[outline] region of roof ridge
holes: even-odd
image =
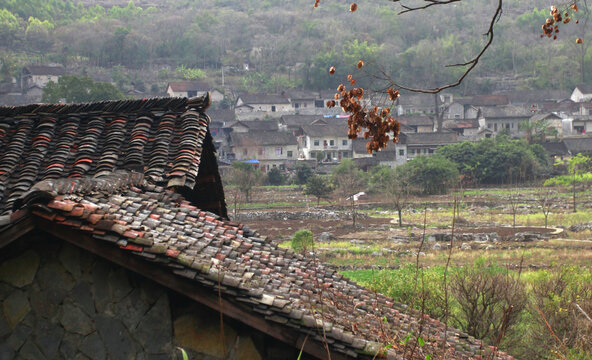
[[[46,114],[67,115],[98,112],[102,113],[135,112],[140,112],[144,110],[157,111],[180,111],[186,108],[194,108],[200,112],[205,110],[210,104],[209,94],[208,96],[189,98],[181,98],[177,97],[171,98],[158,97],[154,98],[130,100],[111,100],[98,102],[94,102],[71,104],[33,104],[18,106],[0,106],[0,116],[11,117],[26,116],[34,114]]]

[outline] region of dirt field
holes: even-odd
[[[414,198],[403,214],[404,227],[398,227],[396,213],[384,199],[377,195],[364,198],[358,206],[359,215],[355,230],[347,214],[349,207],[336,196],[319,208],[343,214],[341,219],[308,218],[304,219],[258,219],[240,220],[251,228],[281,243],[289,241],[293,234],[300,229],[312,230],[318,245],[318,254],[324,260],[343,268],[366,268],[376,266],[397,267],[417,260],[418,249],[423,263],[434,265],[446,263],[449,245],[446,241],[426,242],[420,247],[419,239],[423,233],[423,210],[427,209],[426,234],[451,234],[453,195]],[[466,234],[497,233],[501,239],[495,242],[473,242],[464,244],[460,241],[453,242],[452,265],[461,266],[483,257],[503,265],[514,268],[522,263],[525,268],[545,268],[553,264],[566,264],[592,267],[592,231],[572,232],[566,230],[550,239],[524,242],[508,241],[515,233],[548,234],[556,230],[556,226],[566,228],[573,224],[579,224],[592,221],[591,203],[581,202],[578,214],[571,214],[569,196],[558,197],[549,218],[549,229],[544,228],[544,219],[537,204],[537,189],[527,189],[522,192],[521,203],[516,212],[516,228],[511,227],[512,217],[509,210],[506,189],[488,189],[464,195],[461,216],[463,221],[455,225],[454,234]],[[240,212],[313,212],[317,209],[315,200],[305,197],[297,187],[259,187],[252,197],[258,202],[247,205],[253,209],[245,209]],[[331,241],[317,241],[322,232],[331,233]]]

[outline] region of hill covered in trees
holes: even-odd
[[[183,77],[205,78],[216,84],[222,83],[222,67],[225,71],[225,82],[240,89],[271,92],[293,87],[316,89],[334,88],[362,57],[366,62],[367,77],[358,79],[364,86],[373,81],[371,75],[382,69],[402,83],[414,86],[432,86],[455,79],[463,68],[445,68],[444,65],[468,60],[479,50],[485,40],[484,35],[496,1],[467,1],[397,16],[401,8],[396,2],[360,0],[356,13],[349,12],[349,3],[325,0],[315,9],[311,0],[204,0],[199,2],[186,0],[147,1],[5,0],[0,0],[0,76],[5,80],[17,75],[22,65],[32,62],[52,62],[61,63],[81,74],[94,76],[101,73],[122,85],[133,82],[144,85],[164,84],[169,79]],[[457,91],[462,94],[513,89],[571,89],[576,84],[589,81],[592,71],[592,56],[587,42],[576,44],[575,37],[590,39],[585,8],[576,14],[581,23],[562,27],[557,41],[538,37],[552,1],[509,0],[504,3],[503,15],[497,24],[494,43],[476,70]],[[335,65],[339,76],[328,77],[327,67]]]

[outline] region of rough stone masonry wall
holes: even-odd
[[[72,246],[55,240],[45,239],[25,248],[22,244],[12,244],[9,249],[2,249],[0,268],[0,359],[170,359],[173,355],[173,328],[168,294],[165,289],[154,283]]]
[[[211,360],[216,359],[235,359],[258,360],[265,358],[297,358],[299,349],[292,349],[249,327],[226,318],[221,332],[219,313],[196,303],[182,295],[172,292],[152,281],[69,244],[45,235],[33,234],[0,250],[0,360],[18,359],[33,360],[51,359],[136,360],[181,359],[177,346],[185,349],[191,359]]]

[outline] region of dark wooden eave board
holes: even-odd
[[[221,311],[223,315],[241,322],[297,349],[302,349],[306,353],[320,359],[329,358],[324,344],[309,337],[305,342],[305,335],[301,332],[264,319],[251,311],[224,298],[220,298],[213,292],[211,288],[207,288],[197,282],[182,278],[142,259],[116,247],[112,244],[104,243],[92,238],[89,234],[59,225],[47,220],[34,216],[34,225],[30,230],[37,228],[59,238],[154,281],[165,287],[184,295],[199,303],[216,311]],[[352,358],[339,352],[331,352],[330,358],[336,360]],[[322,337],[322,329],[318,332]]]
[[[8,227],[4,231],[0,230],[0,249],[1,249],[18,239],[24,235],[32,231],[35,227],[35,222],[30,216],[26,216],[21,220],[17,223],[13,225]]]

